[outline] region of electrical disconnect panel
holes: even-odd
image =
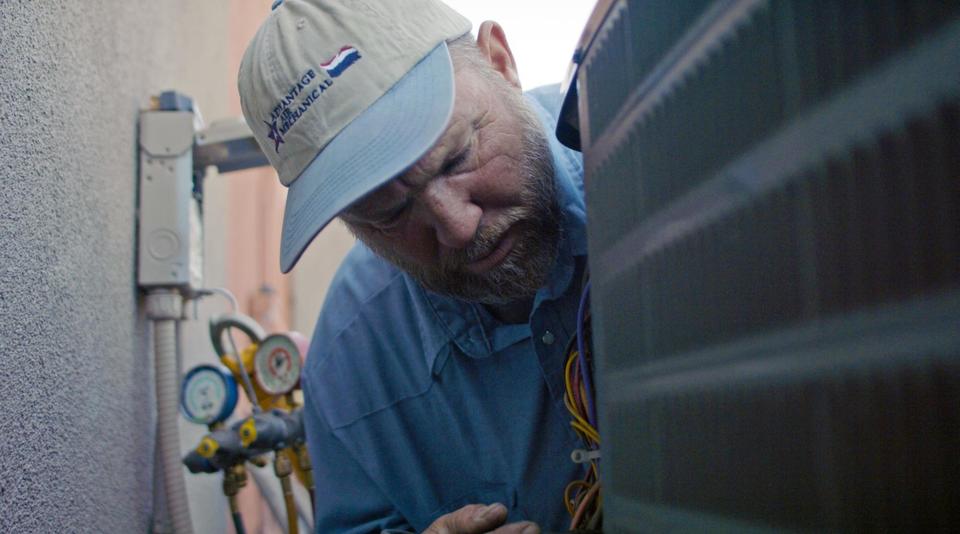
[[[194,113],[183,106],[161,106],[159,110],[142,111],[140,119],[140,171],[138,249],[138,284],[142,287],[177,287],[189,290],[200,287],[202,279],[202,240],[200,184],[194,179],[193,150],[195,133]]]

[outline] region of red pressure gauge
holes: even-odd
[[[254,370],[255,378],[262,389],[270,395],[284,395],[293,390],[299,382],[302,365],[302,358],[301,351],[293,337],[287,334],[272,334],[263,339],[259,345],[254,357]]]

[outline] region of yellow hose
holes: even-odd
[[[288,534],[298,534],[298,517],[290,475],[292,471],[292,463],[289,457],[281,451],[276,452],[274,464],[274,470],[276,475],[280,481],[283,494],[287,517],[288,527]]]

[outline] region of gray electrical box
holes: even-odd
[[[153,108],[140,113],[139,128],[140,176],[138,230],[138,285],[143,288],[167,287],[179,289],[186,294],[201,288],[203,271],[202,193],[204,176],[209,169],[216,168],[220,174],[269,165],[245,122],[238,118],[220,120],[201,130],[191,97],[175,91],[166,91],[152,98]]]
[[[193,158],[194,136],[194,113],[190,111],[151,111],[142,112],[140,118],[140,171],[138,249],[138,284],[142,287],[178,287],[187,291],[201,287],[202,281],[202,230],[200,185],[195,180]]]

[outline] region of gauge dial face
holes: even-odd
[[[299,381],[301,369],[301,356],[296,344],[288,336],[281,334],[275,334],[265,338],[257,350],[254,361],[254,368],[257,380],[262,389],[272,395],[283,395],[294,389]]]
[[[192,421],[202,424],[211,424],[218,421],[225,410],[229,395],[228,390],[229,386],[223,373],[212,367],[199,367],[190,372],[185,379],[182,396],[182,405],[185,415]]]

